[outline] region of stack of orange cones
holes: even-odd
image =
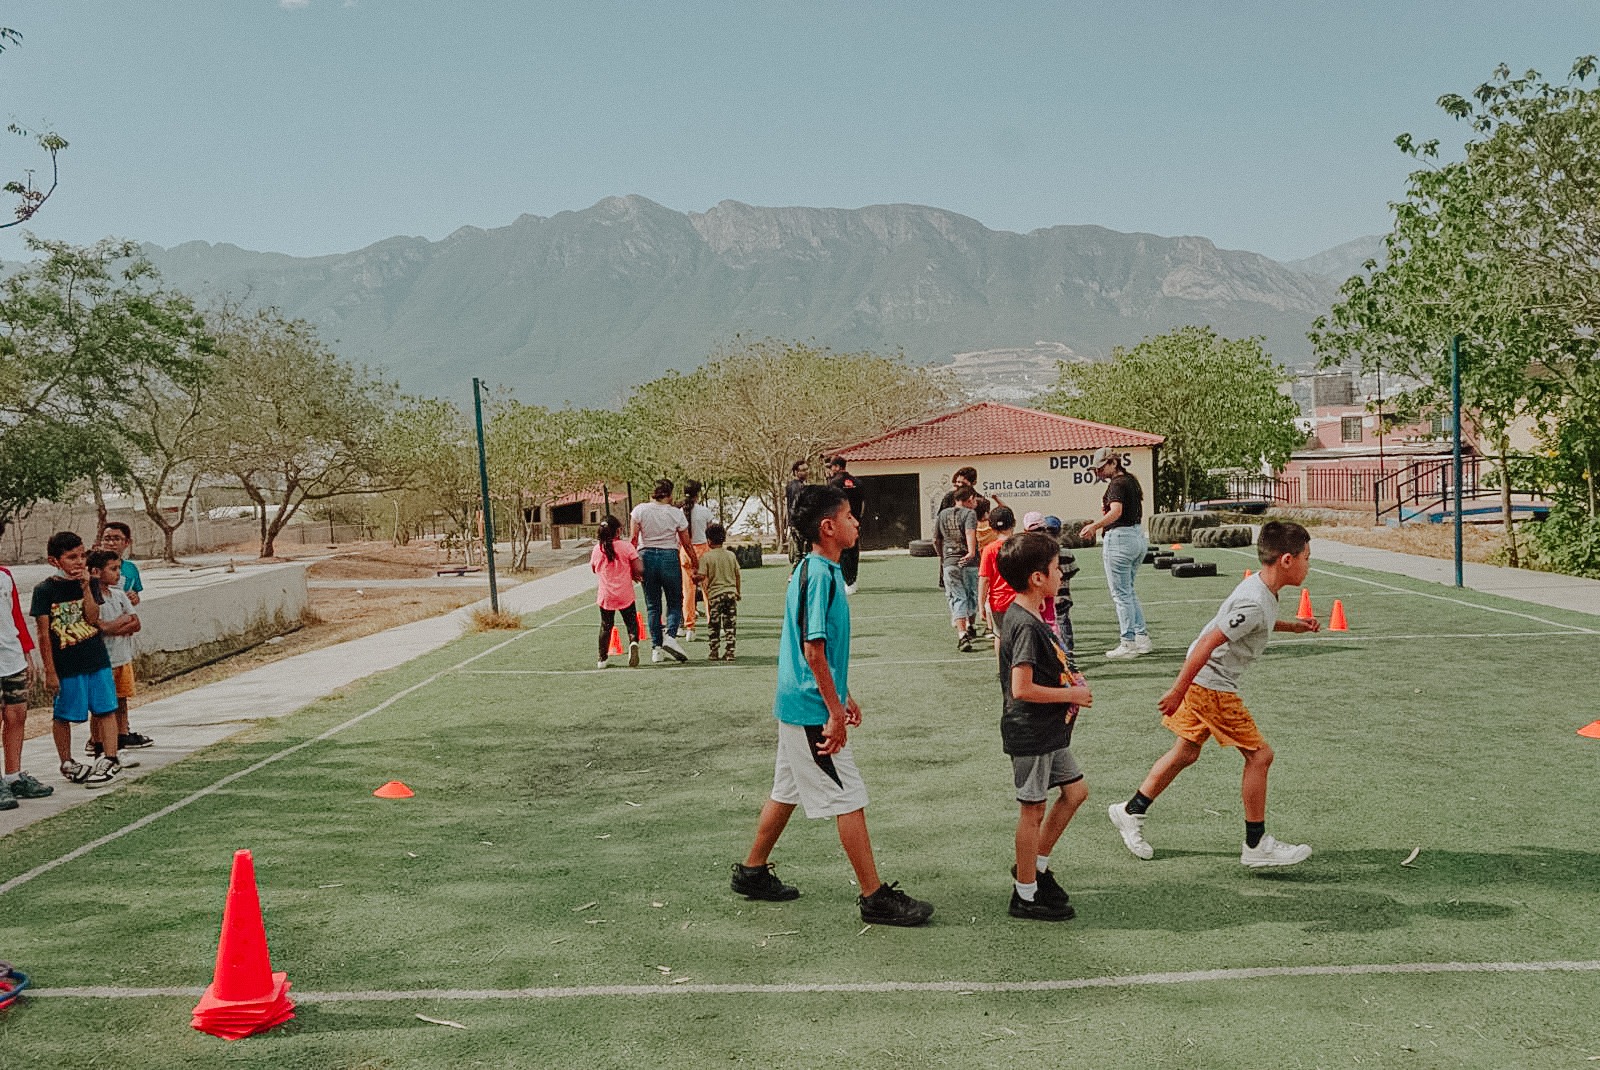
[[[1341,600],[1335,598],[1330,616],[1329,630],[1339,632],[1349,631],[1344,609]]]
[[[1302,588],[1301,591],[1299,605],[1296,614],[1298,618],[1314,619],[1314,614],[1310,595],[1308,588]]]
[[[193,1011],[192,1028],[232,1041],[269,1030],[294,1017],[294,1004],[287,995],[290,985],[284,972],[272,973],[252,860],[249,850],[235,852],[213,979]]]
[[[608,655],[618,655],[623,654],[625,650],[621,637],[619,628],[614,626],[611,633],[610,643]]]

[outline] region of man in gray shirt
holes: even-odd
[[[1238,748],[1245,759],[1241,788],[1246,830],[1240,863],[1251,868],[1286,866],[1302,862],[1312,854],[1310,845],[1281,843],[1265,832],[1267,776],[1274,754],[1237,693],[1241,674],[1263,651],[1273,631],[1314,632],[1320,628],[1315,618],[1278,619],[1278,592],[1285,586],[1302,586],[1309,569],[1309,535],[1299,523],[1271,522],[1263,526],[1256,549],[1263,569],[1240,583],[1190,648],[1176,681],[1158,702],[1164,725],[1178,737],[1170,751],[1156,762],[1130,801],[1112,805],[1107,812],[1127,848],[1139,859],[1153,858],[1154,851],[1142,832],[1149,806],[1181,772],[1199,758],[1204,741],[1214,737],[1220,746]]]
[[[972,507],[977,494],[970,484],[958,485],[952,506],[940,510],[936,519],[934,537],[935,546],[940,555],[942,575],[951,610],[951,619],[958,636],[958,651],[967,652],[972,649],[975,638],[974,621],[977,615],[978,573],[978,556],[976,544],[977,516]]]

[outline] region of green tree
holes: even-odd
[[[948,375],[910,364],[902,354],[838,353],[814,345],[770,339],[756,341],[734,340],[689,374],[672,373],[637,387],[623,410],[624,431],[637,459],[630,479],[689,476],[719,482],[760,499],[778,521],[780,541],[786,524],[783,489],[791,464],[926,418],[948,408],[960,395]]]
[[[202,319],[185,296],[161,289],[158,274],[132,243],[105,240],[87,248],[27,237],[28,248],[42,256],[0,282],[0,455],[30,458],[25,474],[11,468],[1,479],[10,488],[1,495],[13,517],[42,497],[60,497],[75,480],[89,480],[97,494],[102,478],[117,479],[127,471],[116,423],[118,406],[151,383],[201,375],[209,342]]]
[[[220,354],[212,390],[215,407],[214,434],[208,450],[210,468],[231,475],[255,505],[260,520],[261,558],[273,557],[275,538],[304,505],[345,495],[387,493],[410,486],[427,466],[427,450],[401,445],[393,432],[406,410],[395,386],[339,359],[319,341],[310,325],[265,309],[247,317],[236,312],[219,314],[216,332]]]
[[[1040,407],[1069,416],[1164,435],[1157,475],[1158,502],[1169,508],[1191,501],[1191,493],[1208,468],[1282,466],[1306,438],[1296,425],[1297,407],[1280,389],[1289,381],[1288,373],[1265,352],[1259,338],[1224,339],[1208,327],[1189,326],[1144,340],[1130,349],[1116,348],[1108,362],[1062,365],[1056,388],[1036,401]]]

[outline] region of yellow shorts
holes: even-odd
[[[1222,746],[1250,750],[1260,749],[1266,742],[1253,718],[1236,693],[1219,691],[1191,684],[1177,712],[1163,718],[1163,723],[1179,737],[1198,745],[1213,737]]]
[[[135,675],[132,662],[117,666],[112,669],[115,685],[115,692],[118,699],[127,699],[133,697],[136,692]]]

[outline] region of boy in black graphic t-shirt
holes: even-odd
[[[1092,695],[1082,678],[1071,670],[1066,652],[1039,614],[1044,600],[1054,597],[1062,581],[1058,542],[1041,531],[1026,531],[1007,540],[996,555],[998,573],[1018,593],[1002,618],[999,650],[1003,704],[1001,731],[1004,750],[1012,759],[1016,797],[1021,809],[1016,834],[1016,861],[1009,913],[1016,918],[1059,921],[1075,916],[1066,893],[1050,871],[1050,852],[1088,793],[1082,774],[1069,748],[1077,708],[1092,704]],[[1055,804],[1046,808],[1050,790],[1060,789]]]
[[[55,695],[52,729],[63,777],[93,788],[110,783],[121,770],[115,717],[118,705],[109,656],[99,628],[99,607],[92,594],[85,544],[76,533],[63,531],[52,536],[47,545],[47,559],[59,572],[35,586],[29,613],[35,623],[47,689]],[[71,725],[87,721],[92,713],[91,737],[101,744],[102,756],[91,766],[72,760]]]

